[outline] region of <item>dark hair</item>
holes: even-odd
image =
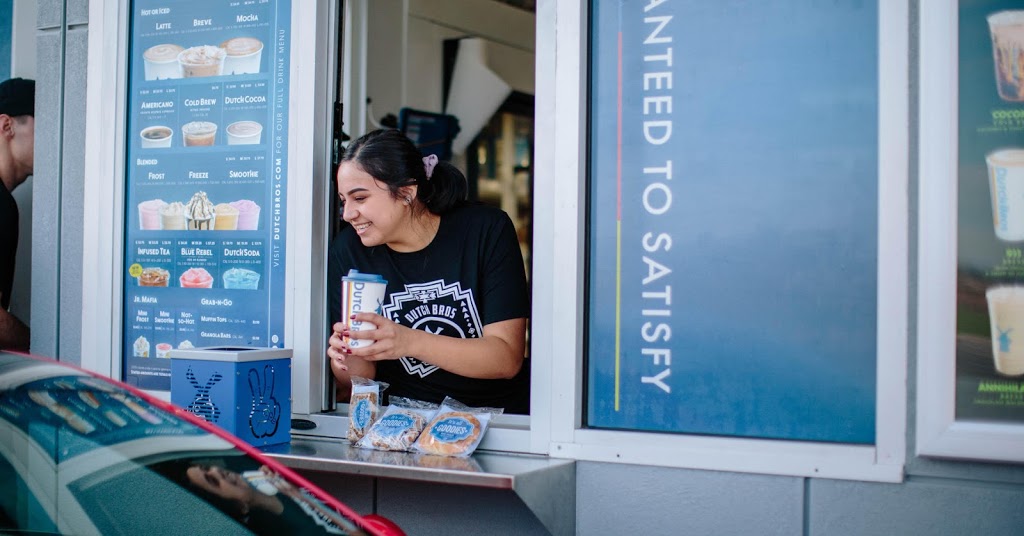
[[[417,197],[429,211],[435,214],[441,214],[466,202],[468,191],[467,181],[462,172],[448,162],[439,161],[433,170],[431,177],[427,178],[421,152],[409,138],[396,129],[378,129],[359,137],[348,146],[341,162],[355,162],[368,174],[381,183],[385,184],[394,198],[400,198],[399,189],[404,186],[417,185]]]

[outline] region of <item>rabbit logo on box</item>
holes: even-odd
[[[274,384],[275,378],[274,367],[270,365],[265,365],[263,370],[262,379],[255,368],[249,370],[248,378],[252,400],[252,404],[249,419],[250,428],[253,434],[257,438],[273,436],[277,431],[281,415],[281,406],[274,396]]]

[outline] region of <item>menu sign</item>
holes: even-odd
[[[170,349],[209,346],[283,346],[285,276],[290,24],[290,2],[274,0],[137,0],[132,2],[130,27],[127,144],[127,187],[125,213],[123,338],[124,380],[146,389],[169,390],[170,364],[166,357]]]
[[[588,255],[587,426],[605,428],[869,444],[875,441],[878,226],[878,5],[874,2],[827,2],[801,0],[785,3],[747,2],[737,11],[730,3],[686,2],[593,2],[592,8]]]
[[[959,3],[959,113],[957,325],[955,418],[961,420],[1024,423],[1024,55],[1024,1],[975,1]]]

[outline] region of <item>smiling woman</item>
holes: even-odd
[[[525,336],[529,306],[525,270],[514,228],[507,214],[495,208],[466,203],[466,179],[457,168],[431,154],[424,158],[412,142],[397,130],[378,130],[365,135],[349,145],[337,175],[338,194],[344,206],[343,217],[350,224],[331,245],[328,262],[330,312],[333,323],[327,354],[336,379],[347,389],[352,376],[380,379],[390,384],[387,394],[440,403],[447,395],[471,406],[503,407],[507,412],[528,413],[528,375],[524,366]],[[382,276],[389,283],[379,314],[361,313],[341,319],[341,277],[351,269]],[[377,330],[349,331],[349,321],[371,322]],[[373,340],[373,344],[358,348],[348,346],[346,338]]]

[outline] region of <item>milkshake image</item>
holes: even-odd
[[[190,230],[213,230],[215,226],[216,214],[213,203],[209,201],[205,192],[199,191],[193,195],[185,209],[186,227]]]
[[[161,224],[160,211],[168,204],[160,199],[154,199],[141,202],[138,206],[140,226],[140,230],[161,230]]]
[[[245,120],[239,121],[229,124],[226,130],[227,134],[228,145],[238,145],[259,144],[261,140],[262,126],[259,122]]]
[[[150,353],[150,345],[148,340],[144,336],[140,336],[133,342],[133,357],[149,357]]]
[[[991,330],[991,341],[995,368],[998,373],[1008,376],[1024,376],[1024,286],[999,286],[990,288],[986,292]]]
[[[144,268],[138,278],[139,284],[140,286],[151,287],[168,287],[169,273],[166,269],[150,267],[151,268]]]
[[[1006,101],[1015,102],[1024,101],[1024,11],[1000,11],[987,17],[990,31],[997,89],[1000,97]]]
[[[221,203],[214,207],[216,215],[215,230],[233,230],[237,229],[239,211],[228,203]]]
[[[986,156],[992,206],[994,230],[997,237],[1005,241],[1024,241],[1024,149],[1011,148],[993,151]]]
[[[208,45],[202,45],[183,50],[178,54],[177,59],[180,66],[181,76],[185,78],[197,77],[217,76],[223,74],[223,66],[226,53],[224,49]]]
[[[178,55],[184,48],[174,44],[159,44],[149,48],[143,53],[144,67],[144,80],[176,79],[181,77],[181,71],[178,61]]]
[[[179,277],[180,286],[183,288],[212,288],[213,278],[205,268],[190,268]]]
[[[189,349],[194,348],[193,344],[188,340],[182,340],[178,345],[178,349]]]
[[[172,345],[168,343],[158,343],[155,348],[156,348],[156,354],[155,354],[157,358],[168,358],[168,352],[172,349]]]
[[[214,123],[206,121],[192,121],[182,126],[183,140],[185,146],[209,146],[214,145],[216,137],[217,125]]]
[[[165,206],[160,209],[161,223],[162,230],[186,230],[185,213],[185,207],[182,203],[175,201]]]
[[[260,210],[260,206],[251,200],[240,200],[229,203],[230,205],[239,211],[237,227],[238,230],[257,230],[259,225]]]
[[[224,41],[219,46],[227,53],[224,61],[223,74],[252,74],[260,72],[261,57],[264,46],[260,40],[252,37],[236,37]]]
[[[224,289],[234,289],[257,290],[260,277],[259,273],[251,270],[240,268],[232,268],[224,272],[223,276]]]

